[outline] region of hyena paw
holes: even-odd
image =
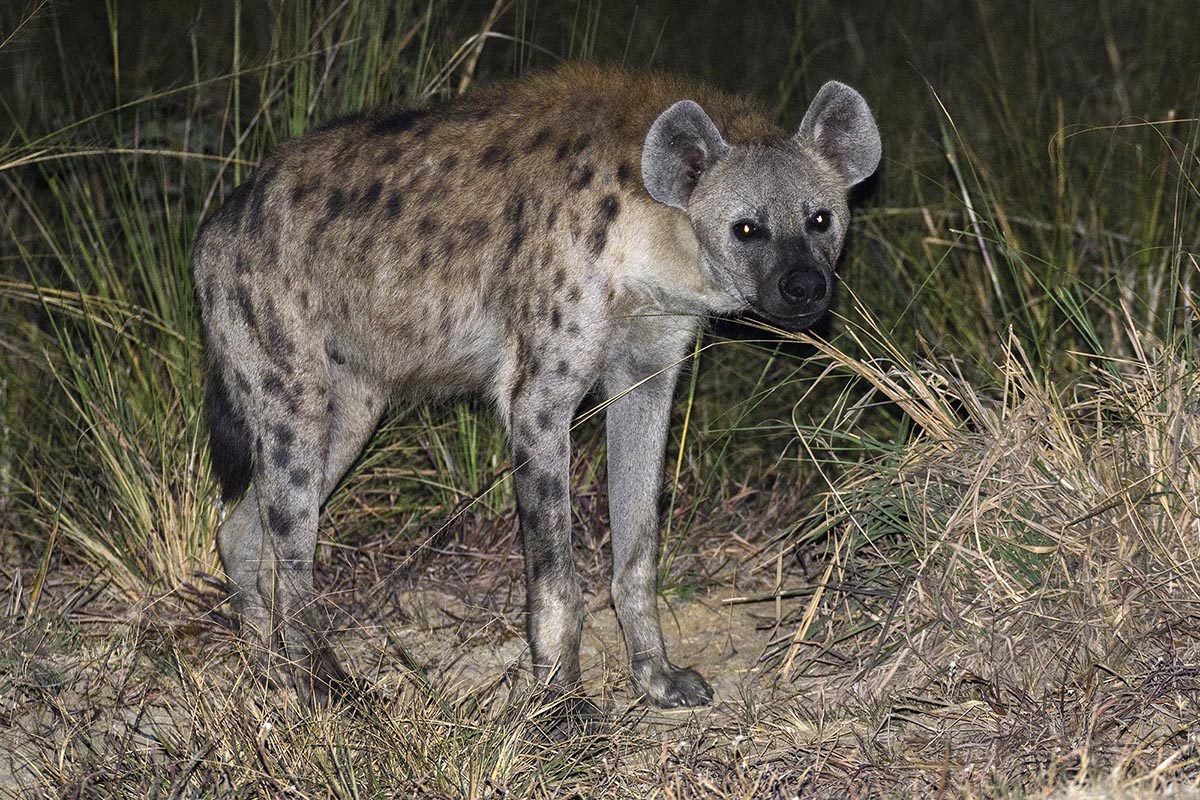
[[[661,668],[635,678],[635,685],[653,704],[662,708],[697,707],[709,705],[712,699],[712,689],[706,681],[697,671],[686,668],[678,668],[668,664]]]

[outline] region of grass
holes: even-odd
[[[1052,9],[975,0],[931,22],[923,4],[807,3],[729,13],[690,5],[375,2],[272,5],[243,0],[224,16],[185,3],[79,3],[24,3],[0,15],[0,69],[4,69],[0,273],[0,538],[4,611],[0,631],[0,787],[37,796],[103,796],[742,797],[910,794],[1117,796],[1200,793],[1200,468],[1195,288],[1200,235],[1195,15],[1188,4],[1080,0]],[[591,419],[576,430],[576,539],[589,599],[590,685],[610,714],[602,729],[554,743],[538,727],[551,715],[520,667],[520,563],[506,453],[498,425],[471,403],[391,417],[328,506],[319,561],[339,648],[379,692],[352,715],[307,711],[285,691],[254,684],[227,624],[211,536],[218,516],[199,415],[201,349],[187,260],[197,225],[279,140],[366,105],[436,99],[567,55],[672,68],[758,94],[793,125],[822,79],[836,76],[860,88],[878,114],[886,148],[882,173],[861,196],[834,320],[818,334],[790,337],[765,327],[720,325],[699,344],[681,393],[668,456],[662,594],[676,650],[722,679],[713,713],[660,715],[631,704],[608,609],[602,429]]]

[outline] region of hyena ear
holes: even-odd
[[[818,151],[833,163],[846,180],[848,186],[856,185],[875,172],[881,157],[881,141],[874,118],[866,102],[856,90],[838,81],[829,81],[823,85],[808,109],[795,137],[807,143],[814,143]]]
[[[728,151],[728,146],[713,122],[698,104],[690,100],[683,100],[675,103],[659,115],[648,132],[642,149],[642,172],[644,184],[651,197],[660,202],[679,209],[686,209],[691,194],[703,172]]]

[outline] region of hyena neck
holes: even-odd
[[[613,239],[611,250],[605,261],[619,290],[621,312],[628,314],[660,314],[699,317],[736,313],[744,310],[744,303],[706,266],[699,243],[685,214],[647,199],[636,202],[636,209],[629,222]]]

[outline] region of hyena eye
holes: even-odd
[[[815,231],[822,232],[829,228],[831,221],[831,213],[823,208],[812,213],[808,220],[808,226]]]
[[[748,241],[758,239],[765,239],[767,236],[767,229],[749,220],[740,220],[731,227],[735,238],[741,241]]]

